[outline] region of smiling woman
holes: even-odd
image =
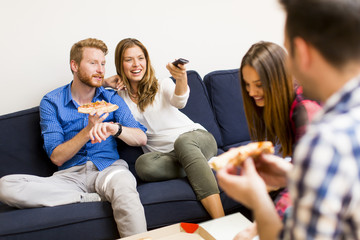
[[[259,42],[250,48],[243,58],[240,69],[240,76],[243,94],[244,106],[251,138],[257,141],[262,141],[267,140],[273,142],[274,145],[280,144],[281,148],[280,151],[284,157],[292,155],[293,136],[293,132],[290,120],[290,108],[295,95],[293,79],[286,65],[286,53],[284,49],[275,43],[267,42]]]
[[[118,75],[104,80],[105,85],[118,89],[118,93],[125,101],[129,107],[135,119],[147,127],[147,144],[142,147],[144,152],[136,161],[135,166],[138,176],[144,181],[162,181],[187,176],[197,198],[212,217],[216,218],[224,216],[224,212],[215,176],[207,163],[209,159],[217,154],[217,145],[214,136],[198,123],[194,122],[178,109],[186,107],[190,92],[188,84],[187,73],[184,64],[175,65],[169,62],[166,66],[176,83],[171,78],[156,79],[147,49],[139,40],[132,38],[126,38],[119,42],[115,51],[115,64]]]
[[[156,94],[158,90],[158,82],[155,76],[155,72],[152,66],[148,51],[142,43],[136,39],[127,38],[119,42],[115,51],[115,63],[119,77],[122,79],[126,89],[132,101],[136,103],[141,111],[144,111],[148,105],[153,103]]]

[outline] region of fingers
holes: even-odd
[[[179,64],[178,67],[177,67],[171,63],[168,63],[166,66],[166,67],[172,76],[177,80],[187,79],[186,78],[186,68],[184,64]]]
[[[241,186],[246,180],[244,176],[243,177],[243,172],[241,172],[240,173],[239,168],[236,168],[229,166],[228,167],[220,169],[221,170],[217,171],[217,177],[219,181],[219,184],[222,188],[227,189],[231,189],[235,186],[237,185]]]
[[[92,136],[91,138],[92,142],[97,142],[99,143],[106,140],[106,126],[103,124],[96,124],[90,131],[90,136]]]
[[[123,82],[120,77],[121,76],[115,75],[112,77],[111,78],[111,86],[116,90],[121,90],[119,89],[123,86]]]
[[[171,63],[168,63],[166,66],[166,68],[171,72],[178,73],[182,73],[187,70],[186,69],[186,68],[184,64],[179,64],[176,66]]]
[[[120,76],[116,75],[112,76],[108,78],[104,79],[103,85],[104,87],[108,87],[118,90],[119,86],[118,86],[121,81],[122,83]]]
[[[234,175],[240,175],[241,168],[239,166],[231,165],[233,164],[228,164],[227,166],[226,164],[226,169],[227,173]]]
[[[272,154],[263,154],[259,159],[256,164],[256,168],[260,171],[269,172],[273,172],[279,174],[284,174],[284,175],[292,169],[293,165],[286,160],[282,158]]]
[[[99,111],[95,110],[89,113],[89,123],[90,121],[94,124],[101,122],[103,122],[109,115],[109,113],[104,113],[103,111]]]
[[[126,87],[123,81],[120,80],[116,85],[116,90],[118,91],[122,90],[126,90]]]
[[[249,201],[246,199],[247,195],[251,189],[249,185],[249,180],[247,176],[238,175],[234,175],[229,173],[225,167],[217,172],[217,177],[219,185],[225,192],[228,196],[239,202],[240,202],[246,205],[245,203]]]
[[[254,174],[258,175],[257,171],[255,167],[254,160],[250,157],[246,159],[243,164],[244,168],[243,166],[244,172],[248,175],[256,175]]]
[[[272,163],[280,160],[282,160],[284,159],[280,157],[273,154],[262,154],[260,158],[263,161],[268,163]]]
[[[117,79],[116,77],[115,86],[115,88],[117,91],[122,90],[126,90],[126,86],[120,77],[121,76],[116,75]]]
[[[90,128],[89,134],[91,142],[93,143],[100,142],[103,140],[106,140],[107,137],[105,137],[106,135],[106,125],[101,125],[105,119],[109,116],[109,113],[105,113],[102,111],[98,111],[94,110],[93,112],[89,113],[89,117],[88,124]],[[105,126],[105,130],[104,128]]]
[[[244,163],[242,167],[240,175],[236,175],[230,174],[224,169],[218,172],[218,179],[219,185],[225,192],[228,196],[241,203],[250,209],[254,209],[259,203],[259,199],[262,199],[265,195],[265,198],[268,194],[265,183],[257,173],[252,159],[248,158]]]
[[[103,141],[104,141],[111,135],[109,131],[111,123],[98,123],[94,125],[94,127],[90,130],[89,134],[91,142],[92,143],[100,143]]]

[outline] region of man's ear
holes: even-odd
[[[78,69],[79,67],[75,60],[71,60],[70,63],[71,68],[73,72],[78,72]]]
[[[295,54],[297,58],[297,62],[298,66],[299,67],[304,70],[308,69],[310,67],[312,58],[311,53],[311,46],[303,39],[299,37],[295,37],[293,41],[294,45]]]

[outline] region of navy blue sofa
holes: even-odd
[[[104,202],[79,203],[59,206],[27,209],[19,209],[8,206],[0,202],[0,239],[114,239],[119,238],[110,203]],[[191,91],[187,106],[181,110],[193,120],[201,124],[214,135],[218,145],[219,154],[234,146],[241,145],[250,142],[246,120],[244,115],[238,73],[238,69],[233,70],[217,71],[209,73],[202,79],[196,71],[188,71],[188,78]],[[43,141],[40,134],[39,119],[39,107],[32,108],[0,116],[0,177],[5,175],[18,173],[42,176],[50,176],[58,169],[52,164],[42,148]],[[196,197],[186,178],[151,183],[143,182],[138,178],[138,191],[144,207],[149,230],[179,222],[191,222],[196,223],[211,219]],[[121,158],[126,160],[129,164],[130,170],[136,175],[134,168],[135,161],[142,152],[141,147],[130,147],[118,140],[118,149]],[[221,197],[226,214],[234,213],[239,211],[250,217],[250,212],[238,203],[229,198],[222,190]]]

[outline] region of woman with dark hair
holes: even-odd
[[[240,68],[240,78],[245,112],[249,128],[251,139],[258,141],[266,140],[272,141],[274,145],[280,145],[280,152],[283,157],[292,156],[293,150],[296,143],[304,133],[305,127],[312,118],[314,114],[320,107],[316,102],[306,99],[302,95],[302,88],[295,83],[286,65],[286,53],[284,49],[275,43],[267,42],[260,42],[253,45],[244,56]]]
[[[284,49],[275,43],[261,41],[251,46],[243,58],[240,68],[240,79],[245,112],[251,138],[254,141],[271,141],[274,145],[279,147],[279,153],[284,157],[292,157],[293,151],[299,139],[305,132],[305,127],[312,119],[314,115],[321,107],[317,102],[306,99],[302,96],[302,88],[293,82],[293,78],[286,64],[286,53]],[[279,216],[283,219],[284,213],[291,203],[287,189],[283,189],[275,198],[275,203]],[[235,239],[251,239],[257,234],[256,225],[254,224],[237,235]]]
[[[135,166],[138,176],[145,181],[160,181],[187,176],[195,194],[212,218],[224,217],[224,210],[220,199],[218,186],[214,174],[206,161],[217,154],[217,145],[214,137],[199,124],[195,123],[179,110],[186,105],[190,90],[187,83],[186,67],[181,64],[177,67],[169,62],[166,67],[176,81],[175,84],[170,78],[162,79],[157,79],[147,50],[141,42],[135,39],[128,38],[119,42],[115,51],[115,62],[117,75],[105,80],[105,85],[115,88],[128,105],[135,119],[147,127],[147,144],[143,148],[144,154],[137,159]]]

